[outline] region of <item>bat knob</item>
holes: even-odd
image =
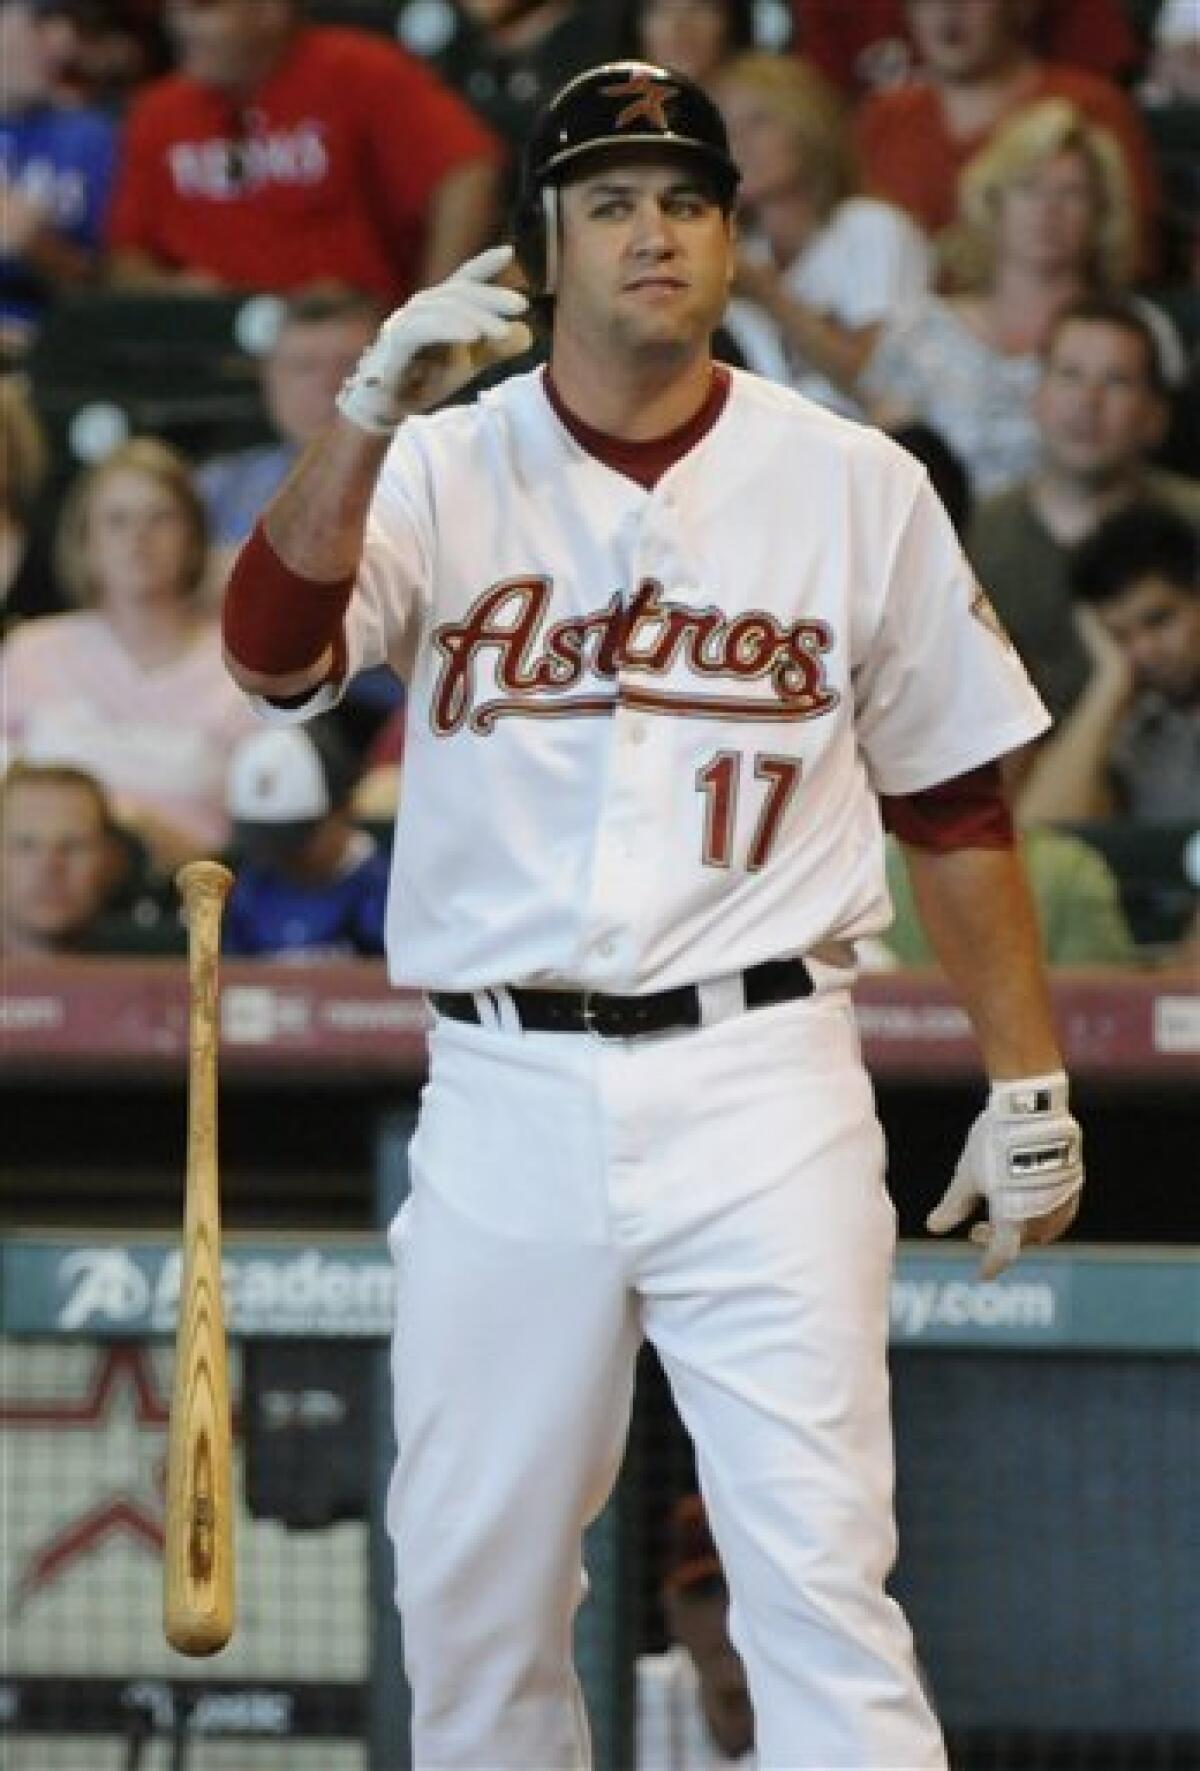
[[[231,871],[221,863],[210,859],[201,859],[186,863],[178,869],[174,877],[176,889],[188,910],[203,902],[223,903],[235,880]]]

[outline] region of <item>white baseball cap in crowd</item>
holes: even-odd
[[[322,755],[310,735],[299,727],[267,728],[240,741],[233,753],[228,777],[227,810],[235,825],[243,824],[279,826],[310,825],[327,815],[333,804],[328,776]]]
[[[269,868],[286,863],[304,849],[327,817],[346,804],[354,776],[353,762],[333,733],[313,727],[272,727],[243,739],[234,750],[228,775],[226,804],[232,823],[233,849],[242,862]]]

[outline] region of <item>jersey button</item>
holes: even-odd
[[[607,936],[598,941],[596,949],[599,955],[605,958],[611,958],[616,949],[616,939],[612,936]]]
[[[638,721],[631,726],[629,732],[629,742],[634,745],[640,745],[644,743],[647,735],[647,727],[645,721]]]

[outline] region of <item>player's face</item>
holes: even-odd
[[[1195,706],[1200,700],[1200,593],[1152,574],[1135,582],[1127,591],[1099,608],[1100,618],[1129,658],[1139,688],[1155,690],[1177,706]]]
[[[1087,262],[1096,230],[1098,207],[1090,166],[1081,154],[1068,150],[1048,160],[1005,188],[1000,199],[996,246],[999,258],[1042,270],[1081,266]]]
[[[952,83],[980,78],[1004,62],[1019,31],[1023,10],[1018,0],[908,0],[908,18],[920,59],[939,77]]]
[[[733,226],[706,184],[676,158],[657,161],[621,160],[567,185],[562,191],[561,258],[555,325],[600,357],[627,359],[656,354],[685,358],[706,345],[725,307],[734,269]]]
[[[1054,338],[1034,405],[1046,461],[1052,468],[1100,486],[1137,468],[1161,438],[1166,412],[1150,381],[1143,340],[1134,333],[1102,321],[1071,320],[1063,324]]]
[[[729,52],[729,29],[726,6],[719,0],[644,0],[639,23],[640,52],[647,60],[665,66],[701,83],[710,79]]]
[[[85,928],[102,908],[115,876],[116,857],[97,803],[88,791],[72,784],[16,783],[5,793],[0,841],[0,864],[6,944],[56,944]]]
[[[172,490],[150,474],[116,468],[98,479],[88,501],[86,532],[89,572],[100,602],[108,609],[137,605],[148,600],[174,599],[184,594],[194,541],[189,515]]]
[[[336,397],[341,385],[375,335],[376,325],[366,316],[346,315],[326,320],[285,325],[266,368],[265,389],[267,402],[275,427],[289,442],[304,445],[321,432],[333,420]]]

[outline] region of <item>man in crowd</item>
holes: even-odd
[[[850,95],[900,85],[915,75],[916,52],[901,0],[792,0],[796,39],[802,52]],[[1041,56],[1122,81],[1136,68],[1139,55],[1138,39],[1119,0],[1031,0],[1031,41]]]
[[[1137,505],[1108,518],[1079,550],[1071,572],[1080,630],[1093,663],[1092,675],[1071,713],[1045,745],[1022,792],[1021,813],[1053,820],[1079,820],[1122,813],[1142,822],[1172,823],[1200,818],[1200,538],[1192,524],[1165,508]]]
[[[209,515],[212,542],[218,549],[231,549],[245,541],[263,504],[279,487],[304,446],[332,422],[338,389],[378,329],[383,313],[370,298],[350,292],[317,292],[294,297],[283,306],[276,335],[261,364],[261,386],[265,412],[276,437],[273,442],[209,459],[198,471],[198,484]]]
[[[479,120],[420,62],[378,34],[306,24],[301,0],[167,0],[167,18],[178,56],[178,72],[151,83],[130,108],[109,235],[115,278],[124,285],[246,288],[286,292],[318,283],[366,290],[389,304],[447,273],[488,239],[495,226],[501,146]]]
[[[1067,307],[1052,329],[1034,409],[1041,440],[1041,460],[1034,476],[976,509],[967,536],[968,552],[991,599],[1051,711],[1061,717],[1081,693],[1089,672],[1089,658],[1074,621],[1068,582],[1070,554],[1109,515],[1142,500],[1166,504],[1200,528],[1200,483],[1152,466],[1152,453],[1164,436],[1169,407],[1155,338],[1136,307],[1121,298],[1088,297]]]
[[[1068,99],[1093,121],[1111,130],[1124,154],[1141,227],[1141,267],[1151,264],[1159,201],[1153,157],[1143,126],[1126,95],[1108,80],[1066,64],[1039,59],[1030,42],[1029,0],[907,0],[906,16],[921,60],[919,77],[908,84],[868,97],[859,114],[859,146],[864,184],[871,193],[906,208],[934,235],[955,218],[959,173],[1000,123],[1019,107],[1050,96]]]
[[[103,788],[88,772],[67,765],[14,763],[0,782],[0,952],[11,958],[46,958],[78,952],[180,952],[185,944],[182,928],[159,895],[136,882],[135,846],[118,828]]]

